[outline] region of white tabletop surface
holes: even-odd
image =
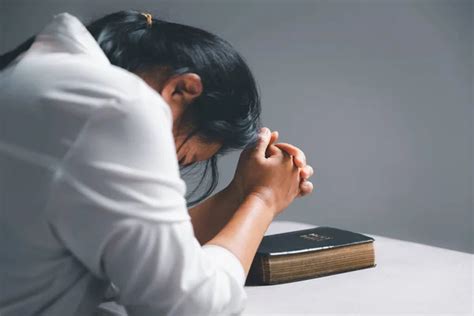
[[[246,286],[248,301],[244,316],[267,315],[277,316],[322,315],[328,314],[373,315],[474,315],[473,290],[474,255],[426,245],[368,234],[375,239],[375,247],[376,267],[302,281],[268,286]],[[315,227],[316,226],[301,223],[284,221],[274,221],[267,231],[266,235]],[[111,311],[102,315],[127,315],[122,308],[107,302],[102,312]]]
[[[278,285],[245,287],[249,298],[244,316],[257,315],[292,315],[351,314],[355,315],[408,314],[416,315],[433,314],[458,315],[458,314],[473,315],[473,283],[474,255],[435,247],[368,234],[375,239],[375,247],[376,267],[302,281]],[[316,227],[307,224],[280,221],[272,223],[265,235]]]

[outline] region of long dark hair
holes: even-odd
[[[187,135],[187,140],[195,135],[206,141],[223,143],[221,149],[209,160],[184,167],[180,165],[180,171],[183,176],[201,174],[200,179],[193,190],[189,190],[186,196],[188,206],[198,203],[210,196],[218,184],[218,170],[217,165],[218,157],[232,150],[241,149],[255,143],[260,125],[260,117],[261,109],[259,92],[254,78],[247,64],[237,51],[225,40],[207,31],[194,27],[153,18],[150,25],[144,15],[138,11],[128,10],[109,14],[90,23],[87,27],[112,64],[136,73],[148,70],[153,67],[162,67],[169,70],[169,76],[191,72],[200,75],[203,85],[203,93],[189,106],[184,116],[192,128],[191,132]],[[19,55],[30,47],[34,41],[33,36],[15,49],[0,56],[0,70],[6,67]],[[190,197],[202,190],[202,195],[191,201]],[[202,167],[203,172],[196,173],[196,167]],[[207,181],[207,189],[201,190]]]

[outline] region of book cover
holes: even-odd
[[[248,275],[246,284],[250,285],[257,284],[274,284],[295,281],[364,268],[375,266],[375,255],[373,246],[374,238],[362,234],[336,228],[323,226],[314,228],[265,236],[260,244]]]

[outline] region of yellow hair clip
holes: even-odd
[[[148,13],[141,13],[142,15],[146,17],[147,25],[149,27],[153,26],[152,25],[152,15]]]

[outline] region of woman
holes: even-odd
[[[133,11],[122,11],[104,17],[85,27],[78,19],[66,13],[58,15],[36,36],[0,58],[0,188],[2,193],[0,243],[0,315],[91,315],[103,297],[105,289],[112,283],[118,288],[118,302],[125,306],[130,315],[223,315],[238,314],[244,309],[246,297],[243,287],[253,256],[270,222],[296,198],[312,192],[312,184],[307,180],[313,172],[299,149],[289,144],[277,143],[278,134],[266,128],[259,129],[260,104],[255,82],[248,67],[231,45],[214,35],[196,28],[154,19],[151,15]],[[227,188],[187,211],[186,186],[178,169],[204,161],[214,179],[203,196],[190,204],[200,202],[210,195],[216,184],[216,158],[226,152],[244,147],[233,179]]]

